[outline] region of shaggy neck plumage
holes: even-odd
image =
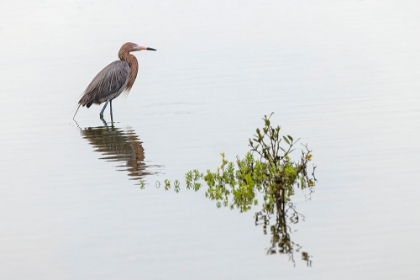
[[[134,83],[137,76],[138,70],[138,62],[135,56],[130,54],[129,51],[122,47],[119,52],[118,57],[119,55],[120,60],[125,61],[129,64],[130,70],[130,74],[126,88],[128,92],[132,87]]]

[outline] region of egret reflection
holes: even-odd
[[[146,164],[144,148],[143,148],[142,143],[134,130],[130,128],[124,129],[113,126],[115,125],[109,126],[104,122],[104,126],[92,127],[81,129],[81,135],[93,146],[95,151],[101,153],[102,155],[100,159],[111,162],[117,162],[122,164],[116,166],[118,171],[123,171],[127,172],[130,179],[138,181],[149,175],[158,174],[162,167],[158,165],[152,165]]]

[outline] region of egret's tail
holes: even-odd
[[[75,119],[75,117],[81,105],[82,104],[79,104],[74,115],[73,119]]]

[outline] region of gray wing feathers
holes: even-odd
[[[85,106],[90,107],[92,103],[100,104],[108,99],[112,99],[116,97],[123,91],[127,84],[128,79],[130,72],[129,64],[127,62],[118,60],[111,63],[98,73],[88,86],[82,98],[80,99],[79,104]]]

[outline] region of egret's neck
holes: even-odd
[[[119,55],[120,60],[125,61],[129,64],[130,69],[130,73],[126,89],[128,92],[132,87],[135,81],[137,75],[138,69],[138,62],[135,56],[127,52],[121,52],[120,50]]]

